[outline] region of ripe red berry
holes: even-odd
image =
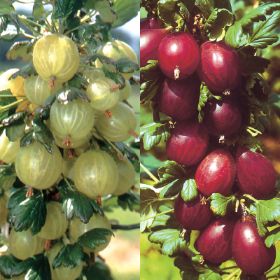
[[[201,80],[204,81],[210,90],[217,94],[222,94],[223,92],[231,90],[237,87],[241,78],[241,73],[239,63],[239,58],[235,50],[228,46],[223,43],[207,42],[201,45],[201,58],[199,68],[198,70]]]
[[[210,102],[206,107],[204,120],[210,134],[217,136],[226,136],[224,137],[230,136],[236,134],[239,130],[242,124],[242,114],[239,107],[237,103],[230,99],[226,98],[219,101],[215,100]]]
[[[166,36],[167,32],[165,29],[144,29],[146,30],[141,30],[140,35],[140,54],[141,52],[140,59],[140,63],[141,67],[145,66],[149,60],[157,60],[158,58],[158,48],[160,43],[162,39]]]
[[[228,151],[222,149],[218,149],[213,151],[205,157],[199,165],[196,171],[195,176],[196,183],[199,190],[204,196],[209,196],[213,193],[219,193],[223,195],[228,195],[231,191],[234,181],[236,173],[236,169],[234,159]]]
[[[182,32],[177,33],[169,34],[162,40],[159,46],[159,53],[158,57],[159,61],[159,65],[163,73],[168,77],[175,80],[179,79],[183,79],[189,76],[195,72],[199,64],[200,59],[199,48],[197,43],[193,37],[190,34]]]
[[[175,161],[181,164],[190,166],[195,164],[199,162],[203,157],[207,151],[209,138],[207,131],[202,124],[195,122],[184,123],[179,121],[175,126],[167,143],[166,149],[167,157],[171,160]]]
[[[275,247],[267,248],[265,245],[264,240],[259,234],[255,222],[248,217],[243,221],[239,221],[235,224],[232,241],[232,253],[235,260],[237,264],[242,270],[246,274],[254,276],[260,276],[272,266],[275,260],[276,252]]]
[[[161,28],[161,24],[159,20],[157,18],[151,17],[153,18],[148,18],[141,20],[140,27],[141,30],[148,29],[156,29]]]
[[[189,202],[184,202],[180,195],[178,196],[175,202],[174,208],[174,212],[176,219],[182,227],[186,229],[199,230],[203,229],[204,227],[208,225],[213,216],[213,215],[210,209],[209,204],[206,200],[200,197],[198,197],[194,200]]]
[[[159,106],[159,110],[167,115],[172,117],[175,120],[187,120],[192,118],[197,113],[197,109],[199,98],[200,81],[194,76],[191,77],[183,80],[175,81],[166,77],[165,82],[164,80],[162,91],[160,95]]]
[[[215,264],[219,264],[231,258],[232,254],[231,246],[233,231],[235,222],[236,221],[224,218],[219,218],[214,221],[203,230],[200,235],[196,242],[196,247],[206,261]]]
[[[253,195],[256,199],[266,199],[270,198],[275,194],[276,188],[275,189],[276,181],[276,173],[272,164],[265,156],[259,153],[251,151],[245,148],[239,148],[237,155],[237,177],[240,190],[245,193]]]

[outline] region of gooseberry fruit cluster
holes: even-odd
[[[143,209],[143,230],[150,233],[149,238],[151,242],[161,243],[163,253],[176,257],[175,264],[191,278],[190,273],[205,275],[205,279],[209,276],[206,271],[216,274],[215,279],[258,279],[271,269],[276,260],[276,248],[272,241],[268,246],[266,238],[271,230],[279,231],[277,208],[280,204],[277,194],[277,175],[271,161],[261,152],[254,135],[248,133],[252,117],[257,118],[253,106],[261,100],[250,98],[246,84],[252,77],[242,69],[242,51],[230,44],[225,37],[210,41],[204,33],[208,23],[199,3],[194,10],[200,14],[180,19],[185,23],[179,26],[178,14],[174,9],[174,22],[170,23],[170,10],[159,2],[155,10],[150,3],[143,1],[149,17],[141,22],[141,64],[142,102],[146,111],[152,110],[154,123],[147,124],[142,127],[143,153],[153,147],[152,154],[162,160],[168,160],[158,171],[159,179],[149,172],[152,188],[147,187],[147,176],[143,177],[143,197],[147,197],[145,191],[154,192]],[[274,212],[260,213],[262,205],[270,205],[275,202]],[[226,263],[231,263],[236,270],[227,278]],[[178,229],[178,234],[171,245],[172,236]],[[186,28],[198,23],[202,24],[194,28]],[[163,13],[164,8],[168,9],[168,16]],[[183,258],[187,267],[182,267]],[[167,213],[173,213],[165,219]],[[197,22],[201,17],[204,21]],[[180,246],[180,241],[186,245]]]
[[[0,78],[6,82],[0,94],[0,109],[1,123],[0,150],[1,170],[0,225],[4,226],[8,250],[2,258],[10,260],[11,267],[1,267],[0,271],[4,277],[12,278],[32,274],[36,267],[41,267],[41,272],[37,272],[37,279],[58,280],[92,279],[90,268],[102,260],[97,255],[108,246],[111,239],[113,227],[103,210],[103,204],[107,202],[111,207],[119,206],[121,200],[126,208],[126,199],[135,199],[130,204],[130,209],[138,206],[138,192],[135,186],[138,158],[130,146],[137,136],[137,121],[135,112],[128,100],[132,92],[132,83],[137,83],[133,76],[138,68],[138,58],[133,49],[123,41],[113,39],[110,31],[113,21],[109,24],[102,21],[101,11],[73,6],[70,14],[80,22],[74,29],[69,20],[56,18],[58,10],[65,8],[62,3],[52,3],[53,12],[48,18],[28,19],[30,26],[36,27],[33,34],[26,34],[27,38],[33,38],[16,48],[12,47],[8,53],[18,58],[22,53],[22,49],[28,45],[28,52],[24,58],[28,61],[29,67],[5,72]],[[115,14],[108,2],[107,12],[115,18]],[[27,269],[17,269],[14,264],[20,265]],[[93,20],[91,16],[93,12],[98,16]],[[101,270],[108,269],[102,264]]]

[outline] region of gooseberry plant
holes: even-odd
[[[140,3],[136,0],[88,0],[76,1],[60,0],[50,1],[34,0],[32,14],[28,16],[18,13],[14,7],[15,1],[5,0],[0,3],[0,40],[15,41],[7,53],[7,58],[11,60],[22,60],[23,66],[19,69],[11,69],[1,74],[0,109],[0,204],[1,240],[0,273],[6,279],[68,280],[83,279],[113,279],[111,271],[99,253],[108,246],[115,230],[139,229],[139,224],[123,225],[117,220],[112,222],[106,217],[106,213],[118,207],[132,211],[139,211],[139,197],[136,176],[139,171],[138,150],[139,146],[136,114],[128,99],[132,93],[133,87],[137,88],[139,67],[137,55],[129,45],[112,37],[112,29],[121,26],[137,15]]]
[[[279,182],[272,162],[263,153],[262,136],[267,133],[275,106],[279,96],[269,89],[264,73],[273,60],[265,59],[265,53],[279,42],[277,31],[280,21],[280,4],[273,1],[232,1],[205,0],[185,1],[181,0],[151,1],[141,0],[142,13],[140,46],[141,54],[141,99],[143,115],[140,134],[141,142],[141,231],[147,233],[150,242],[160,244],[162,253],[174,258],[174,265],[180,269],[182,279],[232,279],[280,279],[280,266],[279,259],[280,217]],[[161,167],[158,160],[164,161]]]

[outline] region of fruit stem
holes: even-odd
[[[155,183],[159,183],[159,181],[150,171],[147,167],[145,167],[140,161],[140,166],[143,170]]]
[[[258,203],[258,200],[256,199],[252,196],[248,194],[244,194],[243,196],[251,200],[251,201],[255,201],[253,202]]]

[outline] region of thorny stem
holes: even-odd
[[[138,222],[137,224],[125,225],[114,224],[110,227],[112,227],[112,230],[133,230],[138,229],[140,228],[140,224]]]
[[[159,181],[150,171],[147,167],[145,167],[140,161],[140,166],[143,170],[155,183],[159,183]]]

